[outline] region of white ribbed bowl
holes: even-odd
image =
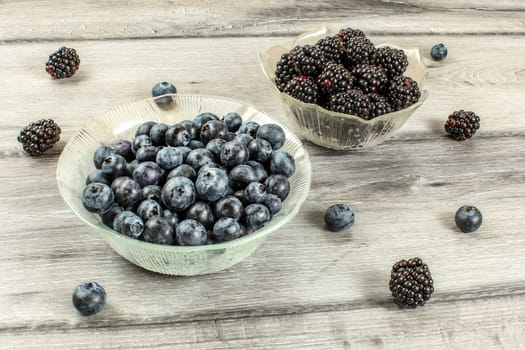
[[[311,178],[311,166],[308,154],[299,139],[282,125],[287,138],[282,150],[292,154],[296,163],[296,173],[289,179],[291,188],[289,195],[283,203],[282,209],[265,227],[248,235],[232,241],[211,245],[190,247],[186,246],[165,246],[136,240],[120,234],[103,224],[98,216],[85,210],[81,201],[81,193],[85,185],[86,176],[94,167],[92,157],[96,148],[104,144],[111,144],[121,139],[132,139],[138,125],[146,121],[162,122],[168,124],[174,124],[185,119],[191,119],[201,112],[211,112],[221,116],[229,112],[238,112],[245,121],[254,121],[260,124],[279,123],[266,114],[247,104],[225,98],[199,95],[178,95],[171,95],[174,100],[173,106],[166,110],[160,109],[152,98],[127,104],[91,119],[88,124],[74,135],[66,145],[59,159],[56,174],[60,192],[64,200],[78,217],[97,231],[106,242],[120,255],[129,261],[148,270],[171,275],[196,275],[216,272],[227,268],[239,262],[254,252],[268,236],[292,219],[298,212],[309,191]]]

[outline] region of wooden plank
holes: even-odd
[[[54,187],[54,156],[47,156],[38,166],[38,174],[33,171],[35,161],[26,157],[0,160],[3,189],[0,212],[4,213],[0,262],[4,272],[0,292],[4,312],[0,316],[0,328],[3,332],[47,328],[67,329],[82,326],[70,300],[73,287],[83,279],[95,279],[108,290],[111,307],[96,320],[99,327],[274,315],[368,308],[371,304],[389,305],[388,277],[391,265],[399,259],[420,256],[428,262],[435,280],[436,294],[432,301],[444,303],[458,298],[477,299],[524,294],[525,281],[521,266],[525,265],[523,226],[525,222],[524,205],[525,179],[522,175],[525,154],[513,151],[521,148],[525,136],[477,138],[465,143],[457,143],[442,138],[387,143],[367,152],[335,154],[330,151],[308,145],[313,164],[312,189],[300,213],[291,223],[272,235],[256,253],[235,267],[213,275],[183,278],[160,276],[135,267],[119,257],[65,207]],[[325,208],[338,201],[352,205],[356,212],[356,224],[348,235],[336,235],[325,230],[322,218]],[[484,214],[484,223],[478,234],[464,235],[456,229],[453,220],[454,211],[466,202],[478,206]],[[34,209],[28,212],[28,202]]]
[[[218,2],[210,0],[196,2],[186,0],[174,2],[165,0],[153,2],[144,5],[144,1],[121,1],[108,3],[64,1],[27,1],[5,2],[0,5],[0,42],[43,40],[65,41],[83,39],[107,39],[181,37],[273,35],[295,35],[323,22],[338,24],[345,26],[351,25],[373,33],[420,33],[427,34],[442,33],[524,33],[521,11],[525,9],[524,3],[518,0],[506,1],[476,1],[474,6],[471,1],[423,1],[419,0],[399,1],[315,1],[311,0],[295,1],[261,1],[240,2],[230,0]]]
[[[521,349],[525,347],[525,298],[521,295],[513,297],[467,300],[461,299],[445,303],[435,303],[417,311],[400,310],[392,306],[372,305],[366,308],[323,313],[293,314],[295,315],[211,320],[207,321],[144,325],[137,327],[97,327],[97,316],[88,319],[77,316],[72,321],[75,325],[73,329],[61,330],[29,330],[24,332],[10,331],[1,333],[0,349],[21,350],[48,348],[73,350],[85,349],[87,344],[98,349],[124,348],[129,349],[228,349],[317,349],[322,350],[375,349],[486,349]]]
[[[44,71],[45,56],[57,48],[55,43],[24,44],[0,46],[0,64],[4,67],[3,82],[7,89],[0,90],[3,110],[0,132],[0,157],[21,156],[20,146],[15,140],[17,132],[30,121],[47,116],[55,118],[63,130],[63,141],[67,140],[91,117],[125,103],[148,97],[155,82],[167,80],[176,83],[179,93],[220,95],[242,100],[270,113],[283,123],[289,123],[261,71],[257,59],[257,53],[271,46],[288,42],[289,38],[240,38],[141,40],[110,42],[91,41],[69,43],[77,48],[82,60],[80,70],[71,80],[53,81]],[[478,136],[505,135],[523,135],[525,131],[521,113],[525,108],[525,76],[522,64],[516,57],[525,57],[525,42],[523,37],[493,36],[450,37],[444,36],[371,36],[375,43],[393,43],[406,47],[420,47],[425,57],[433,43],[444,42],[449,48],[449,56],[442,64],[432,63],[429,68],[429,77],[424,87],[430,92],[427,101],[395,135],[394,139],[443,137],[443,123],[450,112],[461,108],[476,111],[483,118]],[[209,64],[212,56],[215,63]]]

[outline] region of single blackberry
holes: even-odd
[[[355,29],[349,27],[341,29],[336,36],[345,44],[352,38],[356,37],[360,37],[364,38],[367,36],[361,30]]]
[[[326,63],[326,59],[324,58],[323,54],[316,46],[310,45],[305,45],[303,46],[297,46],[293,48],[290,52],[293,63],[296,73],[300,75],[304,75],[312,77],[316,77],[322,70]]]
[[[369,97],[363,94],[361,90],[353,89],[346,92],[342,92],[331,96],[331,97],[328,103],[328,109],[336,112],[355,115],[361,117],[365,119],[370,119],[371,113],[371,103]]]
[[[452,113],[448,118],[445,124],[445,128],[446,132],[450,134],[452,138],[459,141],[463,141],[467,139],[472,137],[480,126],[480,117],[473,112],[469,111],[460,110]]]
[[[322,53],[325,58],[329,61],[337,63],[342,63],[345,52],[343,44],[341,40],[338,36],[330,36],[319,40],[316,44],[316,46]]]
[[[317,79],[317,83],[321,92],[325,94],[330,95],[335,94],[340,92],[344,92],[351,89],[354,85],[355,77],[341,64],[333,63],[329,63],[323,70]]]
[[[371,63],[381,67],[385,70],[388,75],[390,79],[403,75],[406,70],[408,66],[408,60],[406,55],[403,50],[393,48],[387,46],[376,49],[371,59]]]
[[[388,77],[385,71],[382,67],[371,65],[366,64],[362,64],[355,67],[352,71],[353,75],[356,77],[357,85],[362,91],[366,93],[375,92],[381,92],[388,82]]]
[[[394,110],[398,110],[403,109],[417,102],[421,95],[417,82],[408,77],[398,77],[391,80],[388,89],[389,102]]]
[[[20,131],[18,138],[18,142],[22,143],[24,151],[28,153],[32,156],[38,156],[43,154],[47,150],[51,148],[60,138],[61,128],[51,119],[42,119],[29,124]]]
[[[55,79],[59,79],[68,78],[72,77],[79,68],[80,60],[77,54],[75,49],[71,48],[62,47],[50,55],[46,64],[46,72],[51,75]]]
[[[415,308],[418,306],[423,306],[431,297],[434,290],[432,277],[428,267],[420,258],[415,257],[407,260],[402,259],[394,264],[392,268],[391,275],[389,283],[389,287],[396,304],[403,308]]]
[[[346,63],[347,67],[353,67],[360,64],[368,64],[375,50],[375,48],[373,44],[368,38],[359,36],[354,36],[349,38],[346,42],[344,40],[343,43],[345,48],[346,58]]]
[[[371,118],[374,118],[378,116],[392,112],[392,107],[391,107],[387,97],[384,96],[377,93],[369,93],[368,96],[371,102]]]
[[[275,82],[277,87],[280,91],[284,91],[286,84],[293,78],[296,73],[292,58],[292,56],[289,52],[281,55],[281,57],[276,65],[275,76]]]
[[[297,99],[306,103],[317,103],[319,98],[319,94],[317,85],[313,79],[305,76],[296,76],[285,85],[284,92],[293,97]]]

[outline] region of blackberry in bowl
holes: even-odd
[[[63,199],[78,217],[100,234],[114,251],[129,261],[148,270],[169,275],[196,275],[216,272],[230,267],[252,254],[270,234],[289,222],[298,212],[309,191],[311,175],[311,167],[308,154],[297,137],[266,114],[250,105],[225,98],[199,95],[168,94],[173,100],[172,108],[164,109],[152,98],[127,104],[93,118],[68,141],[60,157],[57,168],[57,183]],[[207,149],[204,141],[209,135],[198,136],[199,132],[182,133],[195,144],[201,143],[192,150],[182,143],[175,146],[161,146],[153,160],[139,160],[122,156],[122,144],[128,144],[136,155],[140,149],[152,147],[151,136],[158,137],[158,125],[166,124],[165,142],[174,140],[176,134],[168,132],[174,125],[178,126],[201,124],[200,131],[208,129],[211,120],[218,120],[229,113],[237,113],[242,120],[237,136],[253,133],[255,140],[263,140],[278,153],[273,162],[270,158],[261,163],[250,159],[249,154],[226,165],[221,162],[217,147],[224,147],[229,142],[215,142]],[[253,181],[265,185],[245,199],[244,189]],[[237,146],[248,152],[248,148],[236,141]],[[242,203],[247,199],[257,203]]]
[[[337,150],[354,150],[376,145],[386,140],[405,123],[408,119],[424,102],[429,94],[421,87],[428,74],[419,49],[407,49],[388,44],[374,45],[361,30],[349,28],[341,29],[325,25],[310,32],[304,33],[285,45],[272,46],[259,54],[259,60],[262,70],[280,101],[288,117],[293,121],[300,136],[321,146]]]

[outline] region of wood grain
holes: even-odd
[[[305,0],[301,1],[257,0],[248,2],[204,0],[197,3],[188,0],[176,1],[162,0],[145,4],[141,0],[127,1],[120,0],[111,2],[81,1],[28,1],[4,2],[0,4],[0,42],[35,41],[65,41],[85,39],[95,40],[141,38],[147,39],[184,37],[296,35],[320,23],[331,23],[343,26],[350,25],[364,30],[368,33],[414,34],[507,33],[524,33],[523,15],[524,3],[518,0],[508,1],[483,0],[473,3],[469,1],[423,1],[419,0],[399,1],[372,1],[368,0],[334,1],[321,1]]]

